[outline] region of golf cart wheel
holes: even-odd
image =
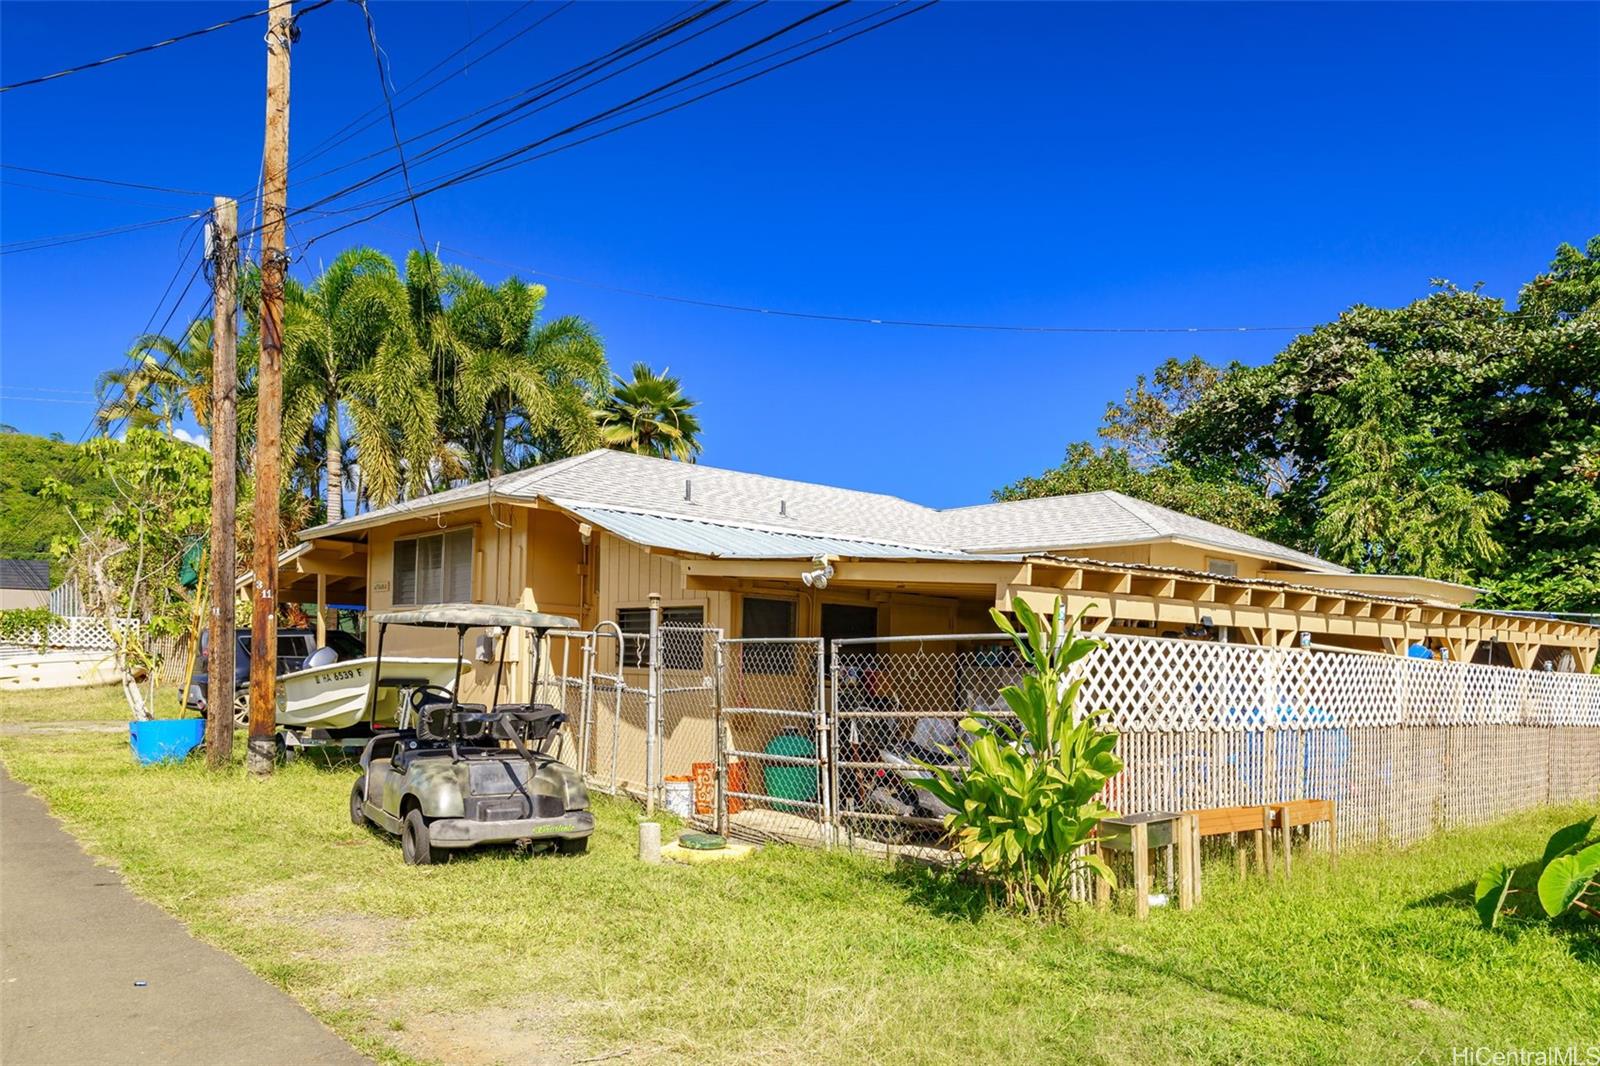
[[[405,863],[409,865],[427,865],[432,863],[433,859],[426,820],[419,809],[414,808],[406,814],[402,827],[402,852]]]
[[[250,708],[248,691],[236,691],[233,702],[233,715],[236,726],[247,727],[249,723]]]
[[[580,855],[586,853],[588,849],[589,839],[587,836],[575,839],[558,839],[555,843],[556,853],[562,855]]]
[[[366,785],[366,778],[364,774],[357,778],[352,788],[350,799],[350,816],[353,824],[360,827],[366,826],[367,820],[364,811],[364,797]]]

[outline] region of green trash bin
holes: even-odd
[[[818,775],[816,766],[800,766],[783,763],[771,763],[764,767],[765,792],[776,800],[789,800],[809,804],[817,803]],[[766,744],[763,750],[766,754],[795,758],[816,759],[816,749],[813,740],[793,727],[785,729]],[[773,808],[799,814],[807,814],[808,808],[776,801]]]

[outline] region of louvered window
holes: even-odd
[[[472,601],[473,532],[471,528],[395,541],[393,603],[400,605],[419,605]]]

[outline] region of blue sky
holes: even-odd
[[[1565,242],[1600,233],[1600,97],[1592,81],[1600,5],[1124,5],[946,3],[665,118],[420,201],[428,241],[595,284],[550,279],[549,313],[585,315],[603,332],[613,363],[670,366],[702,404],[707,463],[899,494],[934,506],[978,502],[999,485],[1057,462],[1067,442],[1092,435],[1106,402],[1168,355],[1266,361],[1292,333],[1010,334],[817,322],[694,307],[607,291],[602,284],[736,304],[883,318],[1104,327],[1312,326],[1354,303],[1398,304],[1423,295],[1434,276],[1509,296]],[[263,26],[253,23],[0,97],[0,159],[7,164],[243,195],[255,186],[263,135]],[[119,363],[181,263],[186,234],[181,224],[0,258],[0,419],[27,431],[81,434],[96,373]],[[442,70],[457,75],[397,116],[403,135],[419,133],[601,52],[681,9],[681,5],[587,5],[373,2],[373,12],[399,87],[508,14],[504,28]],[[0,9],[0,71],[8,84],[251,11],[252,3],[9,3]],[[297,157],[382,100],[359,9],[341,1],[306,16],[295,55],[291,155]],[[207,200],[60,180],[0,170],[0,242],[116,227],[206,206]],[[654,62],[420,171],[422,177],[477,161],[640,92],[805,13],[799,4],[768,4]],[[295,269],[303,278],[350,243],[369,243],[399,256],[415,241],[408,211],[310,244]],[[392,152],[290,190],[291,209],[392,161]],[[391,145],[382,122],[298,172],[304,175]],[[547,22],[465,70],[462,61],[546,14]],[[291,236],[303,243],[333,223],[301,216]],[[497,281],[507,269],[447,252]],[[859,3],[815,25],[872,11]],[[204,302],[197,283],[179,318]]]

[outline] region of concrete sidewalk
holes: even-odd
[[[254,975],[232,957],[191,937],[182,924],[132,894],[115,871],[95,864],[37,800],[0,768],[0,1062],[8,1066],[85,1066],[134,1063],[260,1066],[357,1066],[368,1061],[278,989]]]

